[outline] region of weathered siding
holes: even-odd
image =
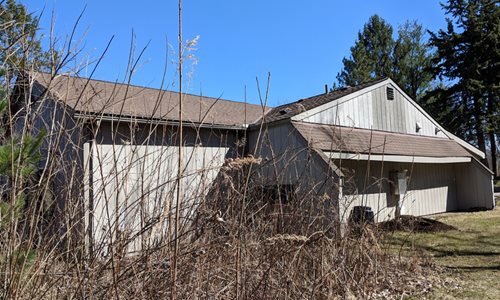
[[[324,228],[332,228],[332,225],[337,231],[338,219],[338,199],[340,191],[338,175],[333,170],[334,165],[330,166],[327,159],[309,147],[307,141],[300,135],[295,130],[290,123],[274,125],[265,129],[258,140],[259,134],[257,130],[248,132],[249,153],[261,158],[262,162],[258,172],[257,184],[261,187],[277,187],[281,185],[292,185],[299,207],[303,211],[301,221],[305,224],[294,224],[298,227],[311,223],[317,224],[323,222]],[[295,218],[292,222],[298,222]],[[268,199],[272,201],[277,199]]]
[[[297,133],[290,123],[276,125],[265,129],[258,140],[259,132],[255,130],[248,133],[249,147],[249,154],[254,154],[258,157],[262,158],[264,162],[260,170],[263,177],[271,184],[301,184],[305,186],[312,184],[320,188],[324,185],[329,176],[334,176],[323,160],[308,145],[308,144],[301,135]]]
[[[371,89],[367,89],[366,92],[342,98],[325,105],[323,110],[299,119],[306,122],[344,126],[387,131],[411,134],[431,136],[446,137],[444,133],[440,131],[436,134],[437,124],[418,109],[416,104],[414,103],[391,84],[387,84],[377,88]],[[387,100],[386,91],[387,86],[394,88],[395,100]],[[417,133],[416,126],[417,121],[422,127]]]
[[[175,127],[149,127],[149,125],[103,123],[99,129],[87,152],[91,159],[91,172],[89,172],[88,204],[92,211],[88,216],[87,227],[93,238],[94,250],[103,255],[107,254],[108,248],[118,238],[125,240],[133,237],[132,242],[123,249],[126,253],[134,252],[158,242],[164,237],[169,213],[176,207],[176,181],[178,166],[178,148]],[[237,131],[202,130],[198,131],[186,128],[184,136],[182,194],[181,212],[184,221],[194,212],[198,204],[204,199],[226,158],[237,156],[237,150],[235,146],[238,135]],[[140,230],[145,231],[138,235]]]
[[[81,235],[84,230],[83,213],[84,202],[83,197],[83,178],[84,174],[82,150],[81,146],[85,138],[83,126],[73,119],[71,109],[56,101],[48,94],[42,96],[26,87],[22,98],[18,99],[17,105],[19,105],[16,115],[17,117],[13,134],[18,136],[25,135],[38,136],[42,131],[45,136],[39,149],[40,157],[37,175],[43,176],[48,182],[48,194],[54,197],[54,202],[50,208],[54,209],[52,214],[53,218],[50,222],[50,234],[59,235],[59,239],[51,239],[57,243],[64,243],[68,245],[81,244]]]
[[[458,209],[467,210],[473,208],[484,208],[491,209],[495,206],[493,186],[493,175],[482,165],[478,161],[474,160],[470,163],[466,164],[457,164],[456,168],[457,180]]]
[[[408,170],[408,189],[403,198],[402,207],[402,214],[425,215],[460,209],[457,203],[455,164],[421,164],[378,162],[345,160],[336,163],[343,166],[346,176],[344,190],[344,197],[341,201],[341,205],[344,209],[343,217],[346,221],[353,206],[359,205],[370,206],[375,212],[377,222],[393,218],[396,206],[396,197],[390,194],[389,177],[391,171]],[[370,168],[370,173],[366,172]]]
[[[178,148],[174,146],[96,145],[92,146],[93,174],[93,204],[92,229],[94,241],[97,245],[108,245],[111,238],[116,239],[119,234],[122,238],[131,237],[137,234],[144,228],[150,229],[133,239],[133,243],[127,248],[127,252],[140,250],[143,242],[149,246],[162,237],[165,233],[160,226],[165,224],[168,212],[176,206],[176,185]],[[181,211],[184,218],[189,216],[203,199],[224,162],[228,151],[227,147],[183,147],[183,154],[184,176],[182,181],[183,201],[181,205]],[[107,249],[101,249],[105,253]]]

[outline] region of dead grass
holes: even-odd
[[[464,213],[456,213],[437,215],[432,217],[442,222],[454,226],[459,230],[433,233],[396,233],[390,237],[390,243],[394,246],[393,250],[401,250],[401,256],[405,257],[419,255],[430,256],[435,264],[443,269],[439,280],[441,284],[434,288],[426,295],[426,299],[500,299],[500,286],[499,282],[500,270],[500,211],[497,199],[497,207],[492,211]]]

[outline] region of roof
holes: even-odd
[[[472,155],[455,141],[447,138],[430,137],[364,129],[300,122],[291,122],[294,127],[309,143],[313,147],[325,151],[367,154],[401,155],[408,156],[443,157],[471,157]]]
[[[347,87],[335,90],[331,92],[318,95],[303,99],[287,104],[276,107],[271,110],[266,114],[265,119],[266,122],[272,122],[281,120],[288,119],[303,112],[314,108],[361,90],[387,80],[387,78],[383,78],[375,80],[366,83],[351,87]]]
[[[33,73],[30,77],[57,96],[57,100],[63,102],[79,113],[88,114],[113,115],[174,121],[178,121],[179,111],[178,107],[179,93],[177,92],[97,80],[80,77],[64,75],[58,75],[51,81],[51,74],[41,73]],[[254,122],[263,115],[263,109],[260,105],[256,105],[210,97],[183,94],[183,121],[187,122],[224,125],[231,126],[242,126]],[[266,107],[265,111],[270,110]]]

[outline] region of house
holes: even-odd
[[[448,132],[407,95],[390,79],[381,79],[363,85],[336,90],[271,109],[249,104],[188,94],[183,96],[182,125],[184,132],[182,138],[183,168],[181,213],[187,220],[206,195],[226,160],[251,154],[262,158],[263,162],[257,171],[261,181],[269,189],[285,190],[297,195],[305,192],[328,197],[329,205],[322,207],[327,221],[334,217],[346,223],[353,206],[367,206],[373,210],[377,221],[393,218],[396,213],[422,215],[480,207],[490,208],[494,207],[492,173],[481,163],[484,153]],[[43,149],[45,159],[41,163],[41,168],[50,168],[59,191],[60,206],[73,213],[63,216],[66,225],[83,231],[91,248],[106,253],[105,245],[123,235],[134,236],[134,242],[127,246],[130,252],[158,242],[164,234],[164,222],[170,218],[169,212],[176,204],[175,197],[179,147],[179,93],[63,75],[53,77],[42,73],[33,73],[20,81],[17,101],[13,105],[18,111],[19,123],[28,124],[37,130],[44,128],[48,134]],[[144,230],[149,233],[144,239]]]
[[[105,245],[124,235],[133,235],[147,227],[150,234],[148,239],[138,238],[128,246],[130,251],[158,242],[164,231],[164,224],[170,217],[169,212],[175,207],[179,141],[178,133],[179,121],[179,93],[64,75],[53,76],[43,73],[33,73],[19,80],[17,87],[19,96],[13,106],[17,108],[18,121],[21,128],[30,127],[47,132],[46,140],[42,148],[44,158],[40,165],[52,179],[58,198],[60,210],[65,212],[60,218],[66,229],[73,228],[80,233],[86,233],[88,245]],[[254,122],[266,112],[261,106],[213,98],[184,94],[182,149],[183,175],[182,184],[183,202],[180,209],[186,219],[206,194],[226,159],[243,155],[247,124]],[[99,251],[105,254],[107,250],[103,247]]]
[[[303,185],[305,180],[312,180],[314,184],[307,183],[308,189],[314,187],[319,194],[327,193],[331,199],[339,200],[334,206],[342,221],[346,223],[354,206],[367,206],[373,210],[376,222],[392,218],[397,214],[426,215],[450,211],[484,208],[490,209],[494,207],[492,173],[481,161],[486,155],[466,142],[450,133],[439,124],[389,78],[385,78],[357,86],[344,88],[273,108],[263,118],[266,137],[258,139],[259,133],[256,125],[250,126],[248,133],[250,150],[269,162],[262,169],[262,175],[270,181],[293,187]]]

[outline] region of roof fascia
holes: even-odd
[[[417,163],[427,163],[431,164],[450,163],[464,163],[471,162],[472,158],[470,157],[457,157],[453,156],[447,157],[436,157],[422,156],[400,155],[381,155],[352,153],[338,152],[329,152],[325,151],[325,154],[332,159],[360,160],[365,161],[375,161],[394,162]]]
[[[146,118],[125,116],[109,115],[98,114],[80,113],[76,112],[73,116],[77,119],[85,120],[116,121],[143,124],[167,125],[176,126],[180,125],[180,121]],[[237,125],[209,124],[211,123],[196,123],[183,121],[183,127],[203,128],[216,129],[239,130],[245,130],[248,126],[247,124]]]

